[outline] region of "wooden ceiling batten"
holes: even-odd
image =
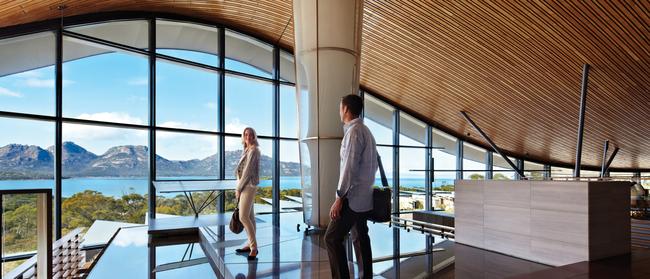
[[[600,164],[603,140],[608,139],[622,149],[611,166],[615,169],[650,169],[650,39],[650,1],[525,1],[505,0],[471,1],[393,0],[389,1],[365,1],[360,82],[362,87],[422,118],[435,126],[476,144],[488,147],[457,112],[465,110],[497,144],[509,154],[537,161],[571,165],[574,159],[581,70],[583,63],[591,64],[583,149],[583,163],[596,168]],[[173,13],[227,25],[292,50],[294,42],[291,0],[156,1],[112,0],[65,0],[21,1],[11,0],[0,4],[0,27],[51,19],[60,17],[57,5],[69,6],[62,15],[71,16],[114,11],[140,11]]]

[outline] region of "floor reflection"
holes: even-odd
[[[156,239],[149,239],[147,226],[120,229],[87,278],[296,278],[330,278],[330,271],[323,236],[317,232],[306,234],[301,230],[297,230],[297,224],[302,224],[302,213],[282,213],[280,227],[272,226],[272,215],[258,215],[258,239],[259,251],[258,260],[249,262],[244,254],[236,254],[235,249],[246,243],[246,234],[232,234],[226,226],[215,226],[201,227],[197,236]],[[373,254],[373,269],[376,278],[496,278],[528,273],[549,268],[542,265],[454,243],[453,241],[379,224],[368,223]],[[351,266],[352,277],[357,273],[356,266]],[[350,245],[349,257],[354,258]]]

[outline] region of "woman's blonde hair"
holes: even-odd
[[[251,132],[253,136],[254,140],[253,141],[253,145],[257,146],[259,145],[258,142],[256,131],[251,127],[246,127],[242,133],[241,136],[241,141],[245,151],[245,149],[249,147],[246,145],[245,134],[247,130]]]

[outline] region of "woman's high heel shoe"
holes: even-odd
[[[247,258],[249,261],[251,260],[255,260],[257,259],[258,251],[259,253],[258,249],[253,249],[255,250],[251,250]]]
[[[250,247],[246,247],[242,248],[239,248],[235,250],[236,253],[240,253],[249,252],[251,251]]]

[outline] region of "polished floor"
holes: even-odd
[[[203,226],[197,236],[170,237],[158,238],[149,236],[148,225],[121,229],[109,245],[87,278],[258,278],[330,278],[329,265],[322,235],[316,232],[304,233],[301,212],[281,214],[281,227],[272,226],[272,215],[257,215],[258,238],[260,253],[256,261],[249,262],[244,255],[237,255],[234,250],[244,244],[246,234],[232,234],[225,225]],[[551,267],[454,243],[453,241],[379,224],[369,224],[373,255],[373,270],[376,278],[478,278],[500,278],[541,271]],[[355,268],[351,264],[351,270],[356,274]],[[298,224],[302,225],[301,229],[296,228]]]

